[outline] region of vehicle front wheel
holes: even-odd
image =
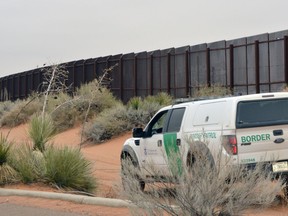
[[[139,167],[137,163],[130,157],[132,156],[125,156],[125,158],[122,158],[121,161],[121,177],[123,188],[126,191],[135,189],[136,190],[144,191],[145,187],[145,181],[140,178]],[[135,185],[135,187],[132,186]]]

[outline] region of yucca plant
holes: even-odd
[[[50,140],[54,137],[55,133],[55,128],[53,124],[53,122],[50,116],[46,114],[44,115],[37,115],[33,116],[30,122],[29,126],[29,130],[28,130],[30,138],[32,139],[33,144],[33,148],[34,150],[38,150],[42,152],[45,151],[45,146],[49,140]]]
[[[10,142],[1,134],[0,139],[0,184],[4,184],[8,183],[17,182],[19,178],[18,179],[18,174],[8,163],[8,159],[10,150],[12,143]]]
[[[130,99],[127,104],[128,108],[131,108],[137,110],[141,107],[142,99],[141,97],[134,97]]]
[[[46,171],[44,158],[43,153],[38,150],[33,150],[33,147],[28,143],[26,143],[13,149],[12,154],[13,152],[13,157],[9,158],[9,162],[14,169],[18,171],[20,178],[23,183],[29,183],[36,182],[44,177]]]
[[[163,106],[170,105],[172,102],[173,98],[168,93],[164,92],[160,92],[157,94],[152,96],[150,95],[145,98],[144,99],[144,104],[145,102],[148,103],[155,103],[161,105],[159,106]]]
[[[7,162],[8,156],[9,151],[11,147],[11,143],[1,134],[0,139],[0,166],[1,166],[5,163]]]
[[[87,160],[84,157],[81,152],[79,148],[68,148],[67,146],[62,148],[58,148],[50,146],[44,153],[46,164],[46,180],[50,183],[55,184],[59,187],[64,188],[87,192],[92,192],[96,187],[96,182],[93,176],[92,164]]]

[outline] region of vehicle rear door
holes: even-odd
[[[268,161],[286,161],[287,164],[288,156],[288,98],[274,98],[272,99],[245,101],[239,102],[237,106],[236,128],[236,132],[238,147],[239,163],[252,163]],[[287,165],[287,172],[288,170],[288,163]]]

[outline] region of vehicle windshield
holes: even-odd
[[[283,99],[270,99],[266,100],[248,101],[239,102],[237,107],[236,128],[244,128],[255,127],[275,125],[282,124],[288,124],[288,98]]]

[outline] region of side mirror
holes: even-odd
[[[140,138],[144,136],[143,128],[133,128],[132,134],[134,138]]]

